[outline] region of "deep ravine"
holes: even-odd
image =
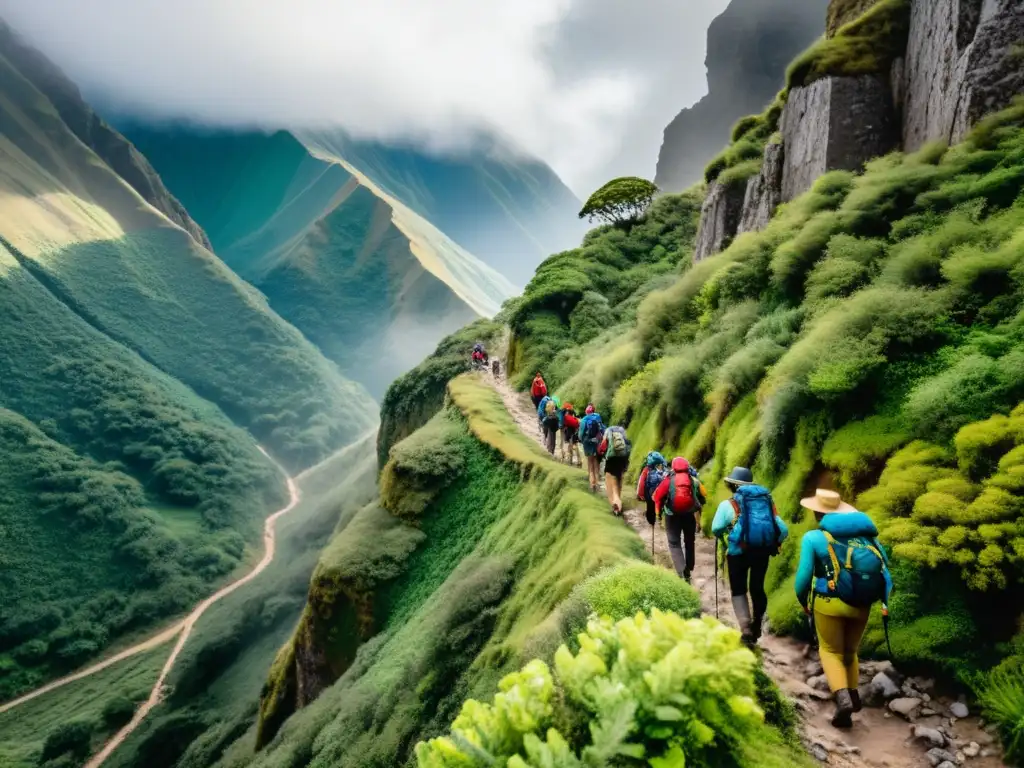
[[[917,718],[911,723],[883,707],[866,707],[854,717],[854,727],[846,732],[835,729],[828,723],[832,713],[831,695],[808,684],[808,680],[822,673],[814,651],[806,643],[765,632],[758,644],[765,669],[784,693],[793,701],[800,718],[800,735],[808,751],[823,764],[840,768],[918,768],[942,763],[930,761],[939,755],[928,750],[942,749],[973,768],[999,768],[1003,765],[995,738],[983,728],[983,723],[976,715],[961,719],[950,718],[948,708],[955,699],[929,692],[925,705],[934,707],[935,715]],[[716,600],[713,539],[698,535],[692,583],[699,591],[705,613],[715,616],[728,625],[735,626],[728,586],[724,574],[720,572]],[[514,421],[524,433],[543,446],[542,435],[536,414],[527,395],[513,391],[504,376],[496,378],[489,373],[481,373],[500,394]],[[671,569],[664,530],[659,527],[652,531],[641,509],[635,507],[633,488],[624,486],[624,518],[650,550],[653,545],[655,563]],[[890,667],[888,662],[864,661],[861,670],[862,683],[868,683],[876,673]],[[936,733],[946,741],[941,749],[927,739]],[[921,726],[921,737],[915,739],[914,726]],[[919,680],[927,689],[932,681]]]

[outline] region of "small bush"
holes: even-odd
[[[1024,659],[1016,657],[1011,664],[1004,666],[990,674],[981,686],[980,699],[986,718],[998,726],[1007,758],[1019,764],[1024,760]]]
[[[48,734],[44,743],[41,755],[42,762],[67,755],[83,761],[89,754],[91,745],[91,740],[95,727],[94,722],[83,720],[74,720],[60,725]]]
[[[119,695],[107,702],[102,709],[101,716],[103,722],[106,727],[111,730],[116,730],[129,722],[134,715],[136,707],[134,702],[128,697],[123,695]]]

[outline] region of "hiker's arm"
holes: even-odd
[[[608,440],[605,436],[600,443],[597,449],[597,456],[602,457],[606,454],[608,446]]]
[[[785,542],[789,534],[788,526],[782,516],[776,513],[776,522],[778,526],[780,535],[779,543]]]
[[[729,501],[725,500],[718,505],[712,524],[712,532],[713,536],[717,537],[726,533],[733,520],[735,513],[734,509]]]
[[[645,494],[645,485],[649,470],[648,466],[644,468],[640,474],[637,485],[636,494],[637,501],[646,501]]]
[[[658,486],[654,494],[654,500],[657,514],[661,515],[664,502],[667,497],[670,479],[669,477],[665,477]]]
[[[802,538],[800,558],[795,578],[794,586],[798,601],[806,613],[808,609],[808,599],[813,582],[815,555],[812,535],[808,533]]]

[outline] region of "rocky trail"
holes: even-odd
[[[766,670],[794,704],[801,719],[800,735],[810,754],[824,765],[840,768],[1002,768],[998,742],[977,716],[972,715],[964,700],[941,694],[933,680],[905,677],[888,662],[863,661],[861,667],[861,693],[866,707],[854,716],[854,727],[845,731],[833,728],[829,722],[833,711],[831,696],[814,648],[791,638],[775,636],[766,631],[757,645]],[[700,594],[705,613],[717,615],[726,625],[735,626],[729,590],[724,573],[720,572],[716,600],[713,539],[698,535],[692,582]],[[528,396],[513,391],[504,376],[497,378],[488,373],[480,374],[498,390],[511,416],[523,432],[543,446],[541,427]],[[634,500],[633,488],[626,486],[623,491],[624,519],[651,550],[652,528]],[[672,568],[664,530],[658,526],[653,532],[653,557],[660,566]]]

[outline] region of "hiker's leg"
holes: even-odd
[[[670,556],[672,560],[674,568],[678,576],[682,578],[684,574],[686,566],[685,555],[682,548],[682,532],[681,515],[677,514],[668,514],[664,514],[666,537]]]
[[[847,682],[847,670],[844,662],[846,635],[845,618],[823,614],[816,605],[814,615],[814,621],[818,639],[820,660],[830,688],[833,693],[848,687]]]
[[[869,614],[865,611],[862,617],[849,617],[844,620],[844,650],[843,661],[846,672],[846,687],[856,691],[859,685],[859,659],[858,655],[860,643],[865,630]]]
[[[682,531],[684,540],[685,562],[685,569],[684,576],[688,579],[695,565],[695,549],[696,523],[696,517],[692,514],[688,513],[681,516],[682,520]]]
[[[646,499],[646,506],[645,517],[649,524],[653,526],[656,522],[656,506],[653,499]]]
[[[606,465],[605,483],[606,481],[606,491],[609,502],[616,511],[621,511],[622,507],[621,494],[621,480],[614,470],[609,472]]]
[[[751,552],[746,555],[750,563],[749,584],[749,590],[752,606],[752,633],[755,639],[760,637],[763,619],[766,612],[768,600],[765,590],[764,585],[771,555],[767,552]]]
[[[750,609],[747,597],[747,584],[749,569],[749,564],[746,554],[727,556],[727,566],[733,607],[741,633],[748,641],[751,637],[751,620]]]
[[[551,427],[549,423],[545,422],[544,428],[545,432],[545,441],[548,452],[553,456],[555,449],[555,432]]]
[[[597,456],[586,456],[589,480],[591,490],[596,490],[598,483],[598,460]]]

